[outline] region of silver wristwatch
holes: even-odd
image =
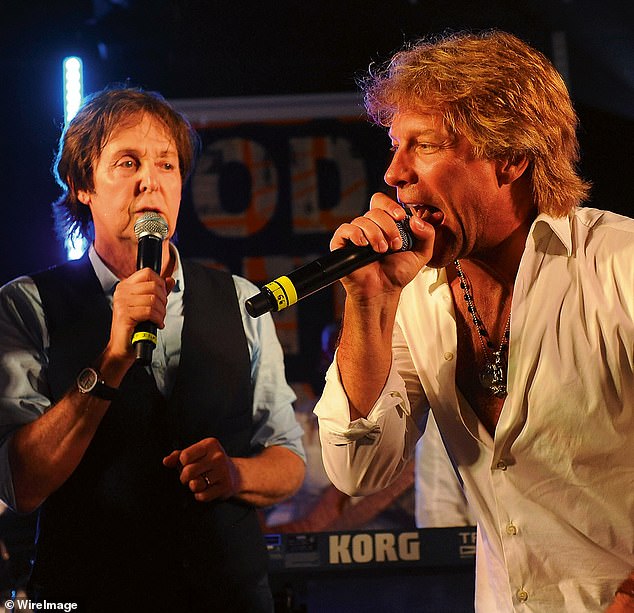
[[[111,401],[116,399],[119,394],[119,389],[108,386],[99,372],[95,369],[91,367],[86,367],[78,374],[76,381],[79,392],[83,394],[89,394],[102,399]]]

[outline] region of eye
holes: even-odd
[[[133,158],[129,157],[124,157],[116,162],[115,166],[123,170],[135,170],[138,166],[138,161]]]
[[[179,161],[177,157],[172,155],[168,155],[163,157],[158,157],[155,162],[157,168],[164,172],[171,172],[178,171],[179,167]]]
[[[439,144],[427,142],[417,142],[417,148],[420,152],[425,153],[431,153],[439,150],[441,146]]]

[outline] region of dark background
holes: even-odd
[[[83,57],[87,93],[129,78],[132,84],[160,91],[169,99],[184,99],[355,92],[355,77],[364,73],[370,62],[384,60],[407,40],[447,30],[501,28],[518,35],[551,57],[566,79],[581,120],[582,174],[594,183],[590,205],[632,215],[634,208],[631,192],[634,138],[634,2],[630,0],[458,0],[360,0],[225,2],[191,0],[0,0],[0,184],[3,214],[0,219],[0,282],[63,261],[66,255],[54,235],[50,204],[60,193],[49,171],[63,119],[61,61],[67,54]],[[320,325],[314,325],[315,314],[331,308],[323,295],[312,299],[310,308],[299,305],[300,354],[286,363],[293,381],[302,366],[311,370],[317,358]],[[181,246],[189,254],[212,249],[207,236]],[[454,594],[466,593],[471,602],[472,577],[451,586]],[[377,183],[386,153],[378,139],[376,143]],[[303,255],[301,240],[288,240],[289,255]],[[217,259],[231,258],[231,241],[224,242]],[[343,585],[336,585],[334,601],[340,602]],[[31,533],[28,525],[23,538],[27,552]],[[233,250],[239,255],[243,245],[238,239]],[[319,245],[327,250],[327,235]],[[391,580],[393,594],[399,586]],[[416,581],[417,599],[421,583]]]
[[[634,3],[628,0],[527,0],[513,4],[505,0],[475,1],[430,0],[251,2],[206,2],[195,0],[0,0],[0,81],[2,106],[1,179],[3,215],[0,227],[0,282],[64,259],[64,254],[53,233],[49,204],[59,193],[49,171],[62,120],[61,59],[68,54],[79,54],[84,60],[87,93],[111,82],[129,79],[134,84],[161,91],[168,98],[204,98],[355,91],[355,77],[363,73],[370,62],[384,59],[406,40],[449,29],[500,27],[517,34],[550,56],[567,78],[582,124],[583,174],[594,182],[592,205],[631,214],[633,209],[629,186],[632,174],[634,131]],[[553,40],[563,41],[557,51]]]

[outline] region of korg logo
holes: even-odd
[[[420,551],[419,534],[415,532],[409,532],[396,535],[392,533],[358,534],[351,534],[329,535],[329,564],[341,564],[379,562],[416,561],[420,559]]]

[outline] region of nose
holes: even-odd
[[[158,177],[155,170],[151,167],[146,167],[141,177],[141,181],[139,186],[140,192],[153,192],[159,189],[159,182]]]
[[[396,150],[386,171],[384,177],[385,182],[390,186],[398,188],[416,182],[416,176],[408,159],[407,153],[399,149]]]

